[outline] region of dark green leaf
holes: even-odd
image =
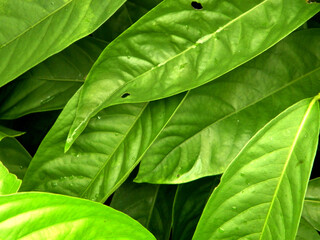
[[[39,0],[35,1],[17,0],[0,0],[0,60],[0,86],[4,85],[15,78],[42,61],[65,48],[72,43],[94,31],[116,11],[126,0],[115,0],[111,1],[99,0]]]
[[[7,94],[6,98],[0,106],[0,119],[14,119],[33,112],[47,111],[61,109],[73,95],[82,84],[91,67],[107,43],[91,38],[86,38],[77,42],[58,54],[53,56],[26,73],[20,78],[1,89],[0,94]]]
[[[66,151],[85,128],[91,118],[104,108],[113,105],[122,103],[150,101],[174,95],[207,83],[233,69],[261,53],[283,38],[306,21],[320,10],[320,4],[308,4],[303,0],[244,0],[240,2],[236,0],[224,0],[218,1],[206,0],[200,1],[204,9],[198,10],[193,8],[190,1],[182,0],[166,0],[147,14],[105,49],[89,73],[79,100],[76,116],[70,130],[66,145]]]
[[[320,29],[313,29],[294,33],[271,49],[253,60],[218,79],[202,87],[190,91],[184,101],[143,158],[136,182],[165,183],[180,183],[190,181],[202,177],[222,173],[230,162],[246,144],[253,135],[268,122],[286,108],[302,99],[316,95],[320,92],[320,51],[314,51],[320,48]]]
[[[20,179],[23,179],[24,175],[31,160],[31,156],[30,155],[25,149],[16,139],[12,138],[6,138],[1,141],[0,142],[0,160],[9,171],[14,174]]]
[[[153,233],[157,240],[168,240],[170,236],[172,219],[172,208],[176,187],[174,186],[143,184],[138,184],[127,180],[115,193],[110,206],[120,211],[125,213],[138,221],[152,233]]]
[[[300,223],[296,238],[296,240],[320,240],[320,237],[316,230],[302,217],[300,221]]]
[[[21,193],[8,196],[0,196],[0,207],[1,211],[0,218],[0,239],[12,240],[19,239],[53,239],[57,240],[74,239],[108,239],[121,240],[125,239],[132,240],[156,240],[151,234],[138,223],[124,214],[114,210],[106,206],[86,200],[79,199],[58,195],[43,193]]]
[[[3,138],[8,137],[14,137],[19,136],[25,133],[22,132],[10,129],[6,127],[0,125],[0,142]]]
[[[220,183],[211,196],[202,215],[193,238],[195,240],[242,239],[246,238],[255,239],[280,239],[291,240],[295,239],[301,214],[306,189],[317,147],[319,128],[319,95],[312,99],[305,99],[287,109],[271,121],[254,136],[228,167],[222,177]]]
[[[209,177],[201,179],[188,183],[179,185],[177,191],[175,198],[174,204],[173,215],[173,227],[172,240],[190,240],[193,235],[200,217],[209,197],[214,189],[219,183],[219,177]]]
[[[319,231],[320,231],[320,178],[317,178],[310,181],[308,187],[304,204],[303,212],[303,216],[313,227]]]

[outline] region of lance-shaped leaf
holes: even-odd
[[[309,222],[311,223],[313,227],[320,231],[320,178],[317,178],[310,181],[308,187],[304,204],[303,213],[304,218]]]
[[[172,209],[174,197],[176,190],[175,186],[144,184],[133,183],[130,177],[115,193],[112,199],[111,207],[125,213],[138,221],[151,232],[155,236],[157,240],[168,240],[170,236],[172,220]]]
[[[177,94],[204,84],[220,76],[258,55],[286,36],[320,10],[320,4],[308,4],[303,0],[245,0],[240,2],[236,0],[224,0],[220,1],[204,0],[196,6],[188,0],[166,0],[148,13],[104,50],[90,72],[85,82],[79,101],[76,117],[70,129],[66,145],[66,151],[86,127],[90,118],[106,107],[120,103],[141,102],[159,99]]]
[[[198,222],[205,206],[214,188],[218,185],[219,181],[219,177],[217,176],[200,179],[189,183],[179,185],[177,190],[174,202],[173,211],[173,221],[172,240],[190,240],[196,228]]]
[[[58,195],[45,193],[21,193],[8,196],[0,196],[0,238],[8,240],[21,239],[54,239],[58,240],[71,239],[110,239],[121,240],[119,239],[138,240],[144,239],[156,240],[153,236],[137,222],[124,214],[101,204],[85,200]]]
[[[302,217],[300,221],[300,223],[296,238],[296,240],[320,240],[320,237],[318,233],[308,221],[307,221]]]
[[[196,138],[188,143],[188,148],[192,154],[179,160],[181,156],[173,154],[174,158],[169,158],[157,168],[148,168],[154,175],[164,181],[163,174],[173,182],[179,182],[192,180],[209,175],[218,174],[224,171],[225,167],[255,133],[269,121],[286,108],[302,99],[316,95],[320,90],[320,58],[312,47],[318,48],[320,42],[312,36],[320,36],[320,31],[305,31],[288,38],[266,53],[215,81],[202,87],[180,95],[146,104],[122,105],[110,107],[100,112],[96,118],[91,119],[89,125],[74,146],[64,155],[63,148],[68,129],[72,122],[78,100],[76,95],[65,108],[55,124],[42,143],[32,161],[22,185],[22,189],[53,192],[87,198],[103,202],[124,181],[146,153],[146,158],[151,165],[159,163],[167,152],[201,129],[204,135]],[[222,147],[216,139],[215,135],[224,136],[225,142],[234,139],[234,143]],[[294,75],[289,77],[286,71],[294,65]],[[203,160],[193,164],[198,158],[199,149]],[[301,45],[301,41],[309,42],[306,48]],[[148,154],[154,143],[156,147]],[[198,145],[203,143],[206,147],[202,148]],[[274,64],[281,67],[274,69]],[[259,113],[255,118],[250,116]],[[239,131],[238,126],[245,130]],[[159,144],[166,146],[158,148]],[[290,56],[290,63],[286,60]],[[206,167],[196,168],[201,165]],[[184,125],[184,131],[180,130]],[[213,151],[208,153],[208,149]]]
[[[72,43],[94,31],[116,11],[126,0],[49,0],[26,1],[24,0],[0,0],[0,66],[0,86],[4,85],[15,78],[42,61],[65,48]]]
[[[138,176],[136,182],[163,183],[182,183],[206,176],[221,174],[230,162],[239,152],[256,132],[277,115],[291,105],[302,99],[314,96],[320,92],[320,51],[314,51],[320,48],[320,29],[296,32],[260,56],[207,85],[190,91],[179,108],[142,159]],[[300,44],[306,41],[310,44]]]
[[[0,119],[14,119],[33,112],[47,111],[59,109],[63,108],[68,101],[74,94],[82,84],[89,71],[93,64],[107,44],[106,42],[87,37],[73,44],[61,52],[51,57],[30,70],[18,79],[0,89],[0,95],[5,95],[5,99],[0,106]]]
[[[61,115],[41,144],[30,165],[23,182],[22,189],[52,192],[87,198],[92,200],[104,202],[126,179],[139,162],[139,158],[143,155],[149,144],[153,141],[179,105],[184,95],[179,95],[165,101],[137,104],[128,104],[116,106],[101,111],[97,117],[92,119],[87,128],[68,152],[64,155],[64,147],[65,139],[68,133],[68,127],[72,122],[78,101],[79,91],[69,102],[64,109]]]
[[[30,155],[22,145],[14,138],[6,138],[1,141],[0,142],[0,160],[7,169],[12,173],[16,175],[19,179],[23,179],[25,173],[28,167],[32,157]]]
[[[317,147],[319,128],[319,95],[312,99],[305,99],[287,109],[261,129],[231,163],[223,175],[220,183],[211,196],[202,215],[193,238],[194,240],[211,239],[217,240],[222,239],[282,239],[291,240],[295,239],[301,215],[306,189]]]
[[[0,162],[0,195],[10,194],[15,193],[17,192],[21,184],[21,180],[17,179],[17,177],[13,174],[10,173],[7,168],[3,165],[1,161]]]

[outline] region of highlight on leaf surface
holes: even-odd
[[[231,163],[223,175],[220,183],[211,196],[202,215],[193,238],[194,240],[211,239],[237,239],[241,238],[276,239],[294,240],[296,235],[301,215],[306,189],[317,147],[319,128],[319,95],[312,99],[305,99],[287,109],[270,122],[256,134],[239,154]]]
[[[195,9],[187,0],[166,0],[153,9],[108,46],[103,52],[89,73],[80,96],[77,112],[66,142],[65,151],[67,151],[86,126],[91,118],[104,108],[121,103],[143,102],[165,98],[202,85],[228,72],[263,52],[279,41],[302,24],[320,10],[320,5],[308,4],[301,0],[244,0],[240,4],[238,0],[228,0],[216,1],[206,0],[201,2],[203,7],[201,10]],[[124,93],[131,93],[128,97],[122,99]]]
[[[17,177],[13,174],[10,173],[7,168],[3,165],[1,161],[0,162],[0,196],[3,195],[15,193],[17,192],[21,184],[21,180],[17,179]]]

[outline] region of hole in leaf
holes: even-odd
[[[131,95],[129,94],[131,93],[124,93],[121,97],[121,98],[125,98]]]
[[[201,5],[201,3],[194,1],[192,1],[191,5],[194,9],[199,10],[200,10],[204,7]]]
[[[320,0],[306,0],[306,2],[310,4],[311,3],[320,3]]]

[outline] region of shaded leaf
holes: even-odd
[[[138,223],[127,216],[106,206],[86,200],[78,199],[64,196],[45,193],[21,193],[8,196],[0,196],[0,239],[20,239],[24,238],[33,239],[54,239],[58,240],[73,239],[133,239],[137,240],[146,239],[155,239],[152,235]]]
[[[31,156],[30,155],[20,143],[14,138],[6,138],[1,141],[0,142],[0,160],[9,171],[14,174],[20,179],[23,179],[25,173],[28,167],[31,160]]]
[[[14,137],[19,136],[25,133],[22,132],[10,129],[6,127],[0,125],[0,142],[3,138],[8,137]]]
[[[227,166],[257,131],[286,108],[302,99],[314,96],[320,92],[320,51],[314,51],[320,48],[320,30],[313,29],[294,33],[266,52],[240,67],[212,82],[202,87],[190,91],[178,109],[154,142],[142,159],[138,176],[136,182],[165,183],[181,183],[194,180],[201,177],[219,174],[223,173]],[[300,44],[305,41],[309,44]]]
[[[300,223],[296,238],[296,240],[320,240],[320,237],[317,231],[302,217],[300,221]]]
[[[0,91],[0,95],[5,94],[6,98],[0,105],[0,119],[14,119],[33,112],[47,111],[61,109],[73,95],[81,85],[93,64],[107,43],[91,38],[86,38],[73,44],[60,53],[55,55],[33,68],[18,79],[4,87]]]
[[[152,233],[153,233],[157,240],[168,240],[170,236],[172,220],[172,206],[176,187],[174,186],[143,184],[132,183],[132,179],[128,179],[115,193],[110,206],[120,211],[125,213],[138,221]]]
[[[222,177],[220,183],[211,196],[205,208],[198,225],[193,239],[216,239],[238,239],[242,238],[259,239],[295,239],[302,209],[306,189],[317,147],[319,128],[319,105],[317,101],[320,97],[320,95],[312,99],[305,99],[287,109],[271,121],[254,136],[228,167]]]
[[[14,0],[0,0],[0,60],[0,86],[4,85],[15,78],[42,61],[65,48],[72,43],[94,31],[116,11],[126,0],[107,1],[101,0],[40,0],[36,1]]]
[[[308,187],[304,204],[303,212],[303,216],[313,227],[319,231],[320,231],[320,178],[317,178],[310,181]]]
[[[201,179],[188,183],[179,185],[177,191],[175,198],[173,210],[173,223],[172,240],[190,240],[193,235],[200,217],[209,197],[214,189],[219,183],[219,177],[215,176],[216,177],[209,177]]]
[[[21,180],[17,179],[17,177],[13,174],[9,173],[9,172],[5,166],[3,165],[1,161],[0,162],[0,195],[10,194],[15,193],[17,192],[21,184]]]
[[[65,149],[67,150],[86,127],[90,118],[106,107],[122,103],[150,101],[174,95],[207,83],[233,69],[261,53],[283,38],[306,21],[320,10],[320,4],[308,4],[302,0],[248,0],[244,1],[232,0],[212,1],[206,0],[202,1],[203,10],[198,10],[193,8],[189,1],[183,0],[166,0],[153,9],[106,48],[95,63],[86,80],[80,97],[76,116],[69,132]]]

